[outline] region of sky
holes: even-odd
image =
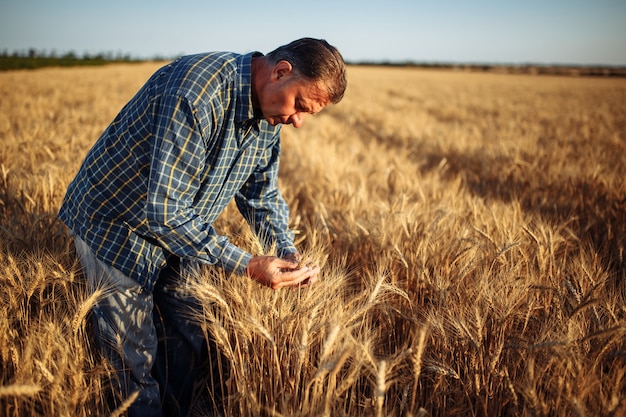
[[[63,54],[71,51],[79,55],[105,53],[130,55],[135,58],[174,57],[185,54],[222,50],[244,53],[252,51],[268,52],[292,40],[305,36],[323,38],[338,48],[348,62],[409,62],[425,63],[605,65],[626,66],[626,0],[516,0],[480,1],[364,0],[358,1],[324,0],[293,1],[207,0],[0,0],[0,50],[9,52],[35,50]]]

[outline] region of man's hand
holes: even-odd
[[[303,259],[301,254],[297,252],[293,252],[295,253],[289,253],[284,256],[283,257],[282,259],[288,260],[297,263],[299,266]]]
[[[246,272],[256,281],[275,290],[286,287],[307,286],[317,281],[317,276],[320,270],[319,266],[311,264],[300,266],[294,253],[287,259],[283,259],[271,256],[254,256],[249,263]]]

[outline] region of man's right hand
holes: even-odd
[[[309,265],[298,268],[298,263],[293,260],[283,259],[272,256],[254,256],[248,264],[246,271],[250,277],[258,282],[275,290],[286,287],[294,287],[300,285],[307,285],[311,284],[317,280],[317,276],[320,270],[319,266],[315,265]]]

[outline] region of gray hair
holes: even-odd
[[[282,60],[288,61],[293,67],[297,74],[307,79],[320,82],[325,86],[326,92],[331,103],[335,104],[342,100],[347,85],[346,72],[346,65],[342,56],[336,48],[323,39],[301,38],[290,43],[279,47],[265,56],[273,66]]]

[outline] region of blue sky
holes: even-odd
[[[339,0],[275,1],[224,0],[217,2],[209,0],[99,0],[0,0],[0,49],[9,51],[35,49],[62,53],[73,51],[79,54],[107,52],[128,54],[138,58],[171,57],[182,54],[219,50],[268,52],[277,46],[303,36],[323,38],[337,46],[348,61],[403,61],[461,63],[486,63],[593,64],[626,66],[626,0],[461,1],[384,0],[343,1]]]

